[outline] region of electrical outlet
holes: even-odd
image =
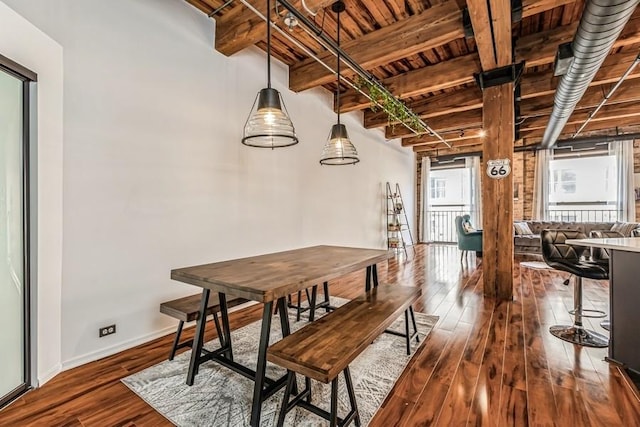
[[[115,334],[116,332],[116,326],[115,324],[99,328],[99,337],[103,337],[108,335]]]

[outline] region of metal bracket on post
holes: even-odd
[[[474,79],[482,91],[486,88],[500,85],[508,83],[513,83],[517,86],[522,75],[524,67],[524,61],[519,63],[497,68],[479,73],[474,73]]]

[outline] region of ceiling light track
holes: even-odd
[[[411,117],[411,123],[418,123],[423,129],[417,129],[398,115],[388,111],[386,107],[361,89],[358,85],[341,75],[340,80],[364,96],[376,105],[389,113],[391,119],[399,122],[413,133],[418,134],[428,134],[434,137],[451,149],[451,144],[421,118],[399,100],[370,73],[364,69],[343,50],[328,36],[301,12],[286,0],[276,0],[298,20],[299,26],[303,29],[335,56],[340,49],[340,59],[361,78],[370,84],[376,86],[378,90],[386,94],[388,98],[395,98],[400,106],[406,110],[405,117]],[[307,47],[279,27],[271,21],[271,26],[282,35],[301,49],[312,58],[333,74],[337,71],[329,66]],[[244,5],[262,19],[267,21],[266,17],[246,0],[240,0]]]

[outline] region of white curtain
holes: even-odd
[[[479,229],[483,228],[482,223],[482,202],[481,179],[481,164],[479,155],[465,158],[465,166],[469,171],[469,186],[468,186],[470,193],[470,212],[471,222],[475,228]]]
[[[426,242],[430,241],[430,228],[429,224],[430,212],[430,176],[431,162],[429,156],[422,157],[421,166],[421,203],[420,210],[422,218],[419,236],[419,242]]]
[[[553,157],[553,151],[545,149],[536,151],[536,157],[534,183],[533,217],[533,219],[542,220],[546,220],[549,208],[549,174],[550,162]]]
[[[633,140],[615,142],[610,144],[610,151],[615,156],[617,173],[617,204],[618,220],[624,222],[635,222],[636,217],[635,212],[634,170],[633,147]]]

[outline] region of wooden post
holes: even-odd
[[[482,182],[483,212],[483,259],[482,263],[484,294],[503,300],[511,300],[513,293],[513,258],[514,254],[513,235],[513,173],[494,179],[484,176]],[[483,145],[483,171],[487,171],[487,165],[490,160],[508,159],[511,167],[513,162],[514,130],[514,83],[507,83],[502,85],[485,88],[483,92],[483,125],[486,135]]]

